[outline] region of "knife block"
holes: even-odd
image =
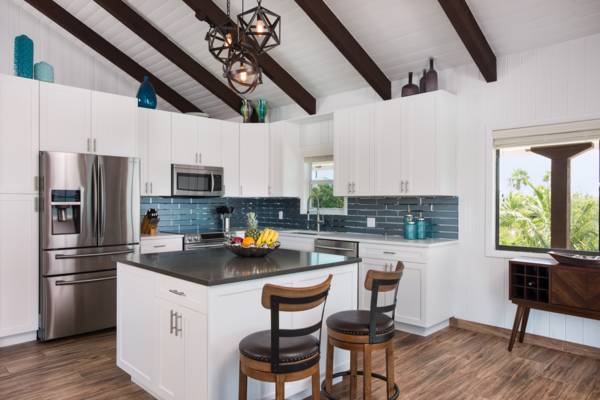
[[[148,216],[144,216],[141,226],[141,233],[147,235],[151,235],[153,236],[157,234],[158,230],[158,224],[156,223],[151,222],[151,220]]]

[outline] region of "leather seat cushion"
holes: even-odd
[[[299,337],[280,337],[279,359],[280,363],[290,363],[305,360],[319,354],[319,342],[317,338],[311,335]],[[239,347],[240,353],[247,357],[258,361],[267,362],[271,362],[271,331],[267,330],[254,333],[247,336],[240,342]]]
[[[336,313],[328,317],[326,322],[329,329],[345,334],[359,336],[369,336],[369,320],[370,312],[367,310],[350,310]],[[378,314],[376,318],[376,335],[386,335],[394,332],[394,322],[390,317],[384,314]]]

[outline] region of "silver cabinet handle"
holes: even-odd
[[[340,251],[344,251],[351,252],[354,250],[347,248],[337,247],[331,246],[319,245],[315,245],[314,248],[317,249],[329,250]]]
[[[150,192],[152,195],[153,191],[153,184],[154,183],[150,182]]]
[[[199,153],[199,163],[202,164],[202,153]]]
[[[383,251],[384,254],[393,255],[397,254],[395,253],[397,252],[387,251]]]
[[[164,244],[163,244],[161,245],[154,245],[153,248],[164,248],[168,246]]]
[[[95,153],[97,151],[96,148],[96,140],[94,137],[93,142],[93,152]]]
[[[91,138],[87,138],[87,151],[90,152],[91,152]]]
[[[148,182],[146,182],[145,185],[145,194],[148,194]]]
[[[195,163],[198,164],[198,153],[195,153]]]
[[[409,192],[409,188],[408,184],[409,186],[409,181],[405,181],[405,186],[407,194]]]
[[[402,181],[404,180],[400,181],[400,193],[404,193],[404,181]]]
[[[87,279],[79,280],[67,281],[59,280],[55,282],[55,285],[58,286],[74,285],[88,283],[102,282],[103,281],[114,280],[118,277],[114,276],[111,276],[107,277],[99,278]]]
[[[179,313],[175,313],[175,336],[180,336],[178,335],[182,333],[182,319],[183,315]]]
[[[173,334],[175,330],[174,320],[175,316],[175,312],[172,310],[170,310],[170,334]]]
[[[244,195],[243,194],[243,187],[241,184],[239,189],[240,191],[240,196]]]
[[[349,195],[351,192],[351,184],[352,183],[348,182],[348,189],[347,191]]]
[[[355,193],[355,182],[353,182],[352,185],[352,193]]]
[[[182,292],[175,289],[169,289],[169,292],[176,295],[181,296],[185,296],[185,292]]]

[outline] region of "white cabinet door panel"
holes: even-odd
[[[379,196],[392,195],[396,195],[400,194],[400,187],[402,164],[403,157],[401,155],[403,146],[402,139],[402,114],[401,110],[402,104],[402,100],[392,100],[379,103],[376,105],[375,114],[375,126],[373,134],[373,166],[374,170],[373,177],[374,181],[373,188],[373,194]]]
[[[230,197],[240,196],[240,161],[239,124],[222,120],[221,125],[221,140],[222,160],[224,171],[224,178],[225,196]]]
[[[207,348],[208,338],[207,316],[198,312],[185,308],[183,310],[183,329],[182,333],[185,347],[185,389],[184,400],[208,399],[208,394],[207,392],[208,360]]]
[[[355,110],[355,119],[352,127],[352,144],[349,162],[350,162],[352,174],[352,196],[366,195],[367,196],[372,194],[372,175],[371,177],[372,169],[371,165],[372,153],[372,139],[374,119],[374,105],[367,105]]]
[[[94,152],[101,155],[132,157],[136,155],[137,151],[136,147],[137,101],[135,98],[93,91],[91,97],[91,128],[92,136],[95,141],[94,146]]]
[[[240,127],[240,177],[241,195],[245,197],[263,197],[268,196],[269,176],[270,161],[269,160],[269,128],[267,124],[242,124]]]
[[[406,194],[423,195],[429,195],[436,194],[436,141],[436,126],[435,97],[433,93],[414,96],[406,103],[407,110],[403,115],[406,121],[406,128],[402,132],[405,139],[401,154],[406,162],[403,167],[407,187],[405,186]]]
[[[0,193],[27,194],[37,194],[37,186],[39,150],[39,85],[38,81],[5,75],[0,75]]]
[[[421,284],[422,286],[421,268],[415,264],[404,262],[405,267],[399,284],[395,319],[407,323],[421,323],[423,319],[421,308]]]
[[[163,111],[153,110],[149,120],[148,135],[148,157],[147,170],[149,186],[149,194],[155,196],[171,196],[171,190],[171,113]],[[141,181],[143,186],[145,181]]]
[[[197,120],[199,117],[175,113],[172,116],[172,162],[176,164],[198,165],[198,129]]]
[[[198,127],[198,142],[199,164],[207,166],[215,166],[219,167],[223,165],[221,147],[221,121],[215,119],[203,118],[197,117]]]
[[[56,151],[82,153],[89,153],[94,151],[91,145],[91,91],[89,90],[42,82],[40,82],[40,151]]]
[[[38,327],[38,215],[36,211],[37,197],[33,195],[0,195],[0,260],[0,337],[36,331]]]
[[[185,364],[181,361],[185,359],[185,349],[183,336],[173,328],[176,323],[182,323],[175,321],[182,313],[175,305],[162,299],[158,299],[159,325],[158,328],[158,365],[157,388],[158,394],[165,399],[184,399],[183,395],[185,387]]]
[[[277,197],[300,197],[301,187],[303,179],[303,159],[300,144],[300,130],[298,125],[285,122],[270,124],[270,164],[269,195]]]
[[[351,138],[352,134],[351,129],[353,119],[351,110],[347,110],[336,111],[334,115],[334,194],[337,196],[346,196],[350,194],[351,184],[350,182],[351,178],[350,168],[351,170],[350,154]]]

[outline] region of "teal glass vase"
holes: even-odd
[[[33,70],[34,48],[33,41],[26,35],[20,35],[15,37],[14,42],[14,72],[16,76],[33,79]]]
[[[54,71],[53,66],[43,61],[35,64],[34,67],[34,79],[41,81],[53,83],[54,81]]]
[[[240,111],[243,119],[243,122],[246,123],[250,122],[253,112],[252,104],[250,100],[244,99],[243,98]]]
[[[152,109],[156,109],[157,105],[157,99],[155,90],[148,77],[149,76],[144,76],[143,81],[140,86],[137,93],[138,107]]]
[[[267,102],[263,99],[259,99],[256,108],[258,122],[263,123],[265,122],[268,111],[268,107]]]

